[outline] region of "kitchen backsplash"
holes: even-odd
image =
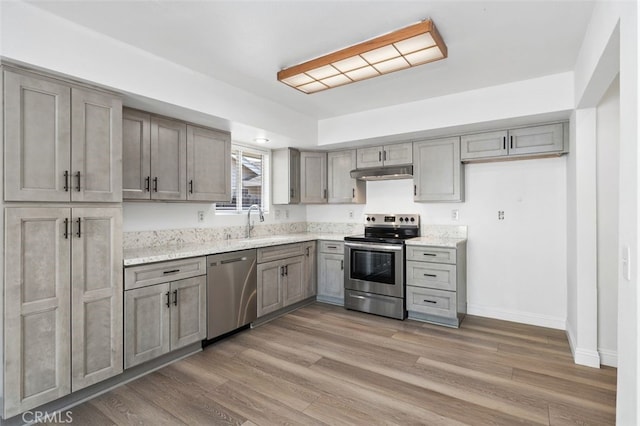
[[[149,247],[179,245],[205,243],[227,239],[234,239],[245,238],[246,226],[228,226],[213,228],[195,228],[149,231],[124,232],[123,247],[127,249]],[[323,234],[335,234],[352,235],[364,233],[363,225],[356,223],[307,222],[293,222],[261,225],[257,223],[252,231],[252,237],[265,237],[277,235],[307,232]],[[428,235],[443,238],[467,238],[467,226],[437,225],[422,225],[421,231],[423,236]]]

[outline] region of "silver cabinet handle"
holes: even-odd
[[[350,294],[350,297],[353,298],[360,299],[364,299],[362,300],[367,299],[363,296],[361,296]]]

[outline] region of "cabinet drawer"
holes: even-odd
[[[327,253],[344,254],[344,242],[328,241],[320,241],[320,247],[319,251],[322,253]]]
[[[407,285],[421,287],[456,291],[456,266],[449,264],[442,264],[425,262],[407,261],[406,263]]]
[[[132,267],[125,269],[125,290],[133,289],[155,284],[168,282],[207,274],[206,273],[206,257],[198,257],[171,261],[149,264]]]
[[[457,298],[455,292],[437,290],[433,289],[427,289],[419,287],[407,286],[407,310],[420,313],[448,318],[457,318]]]
[[[407,260],[413,261],[432,262],[454,264],[456,264],[456,249],[421,246],[413,246],[407,245]]]
[[[272,261],[296,256],[305,254],[305,249],[303,244],[299,243],[293,244],[288,244],[269,247],[257,249],[257,263],[263,263]]]

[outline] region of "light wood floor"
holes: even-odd
[[[72,409],[75,424],[99,425],[116,424],[162,425],[257,424],[357,424],[442,425],[585,424],[602,425],[615,423],[616,370],[611,368],[593,369],[574,365],[564,332],[476,317],[467,317],[459,330],[408,321],[403,322],[345,310],[338,307],[316,303],[257,328],[245,331],[208,347],[202,352],[128,384]]]

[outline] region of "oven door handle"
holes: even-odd
[[[345,247],[356,248],[361,248],[373,250],[374,249],[394,251],[402,251],[404,246],[400,244],[395,245],[389,244],[367,243],[345,242]]]

